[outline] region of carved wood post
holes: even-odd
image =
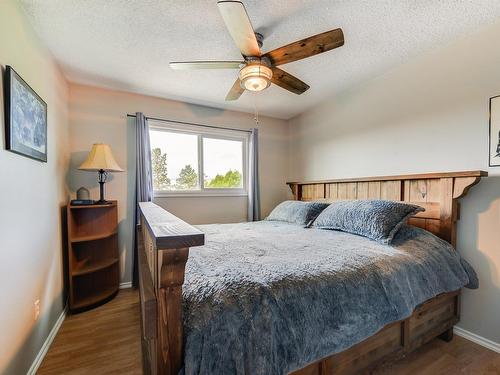
[[[182,308],[182,285],[184,281],[185,267],[188,258],[189,248],[180,248],[178,249],[158,250],[158,343],[157,347],[158,353],[158,374],[167,375],[177,375],[182,366],[183,360],[183,331]]]
[[[297,183],[288,183],[294,197],[294,200],[301,200],[302,198],[302,185],[301,185]]]
[[[459,206],[458,199],[465,195],[469,189],[480,181],[480,177],[471,177],[441,178],[441,226],[442,237],[449,242],[456,248],[456,233],[457,221],[459,218]]]
[[[453,219],[456,209],[456,201],[454,201],[452,197],[453,193],[453,186],[454,178],[441,178],[440,181],[441,186],[440,209],[440,229],[441,235],[440,237],[451,243],[455,248],[455,229],[454,231],[455,223]]]

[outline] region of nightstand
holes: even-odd
[[[71,312],[80,312],[102,304],[110,300],[117,294],[119,287],[119,263],[117,231],[118,227],[117,212],[117,201],[110,201],[113,203],[106,205],[67,206],[68,242],[68,251],[69,305]]]

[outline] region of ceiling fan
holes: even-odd
[[[296,94],[301,94],[309,89],[309,85],[279,68],[277,66],[299,60],[340,47],[344,44],[343,31],[339,28],[300,40],[266,53],[262,54],[260,50],[264,36],[254,31],[245,8],[242,2],[233,0],[219,0],[217,4],[226,26],[236,45],[241,51],[244,61],[200,61],[170,62],[170,68],[179,70],[188,69],[239,69],[238,77],[227,95],[226,100],[237,100],[245,90],[256,91],[261,91],[267,88],[272,83]]]

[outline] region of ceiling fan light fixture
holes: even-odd
[[[239,76],[241,87],[247,90],[254,91],[261,91],[265,89],[270,86],[272,75],[272,70],[268,67],[262,64],[250,64],[240,69]]]

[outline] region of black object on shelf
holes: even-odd
[[[75,200],[71,200],[70,204],[75,206],[84,205],[94,205],[95,203],[95,201],[90,199],[77,199]]]

